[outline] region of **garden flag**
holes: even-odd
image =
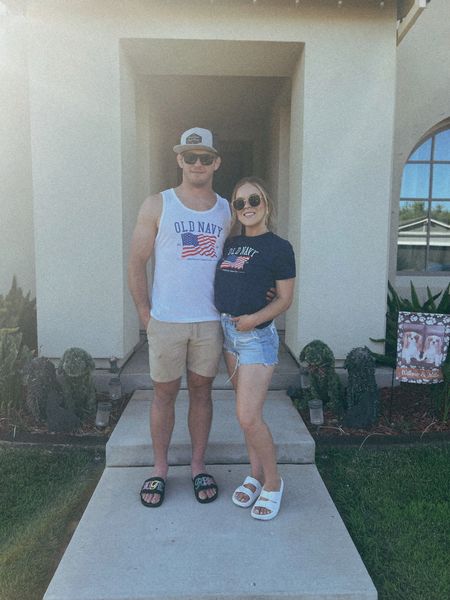
[[[402,382],[419,383],[439,383],[443,381],[441,366],[445,361],[448,351],[450,336],[450,315],[409,312],[400,311],[399,314],[397,336],[397,356],[396,379]]]

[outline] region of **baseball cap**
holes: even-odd
[[[217,150],[213,146],[213,135],[210,130],[197,127],[194,127],[184,132],[181,136],[180,144],[173,147],[174,152],[179,153],[191,150],[206,150],[218,154]]]

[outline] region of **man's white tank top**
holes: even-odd
[[[186,207],[180,200],[173,189],[162,192],[163,204],[159,227],[155,242],[155,266],[151,298],[151,316],[160,321],[173,322],[197,322],[219,320],[219,315],[214,305],[214,279],[216,265],[222,254],[223,245],[228,235],[231,217],[229,204],[225,199],[217,195],[217,201],[211,209],[204,211],[193,210]]]

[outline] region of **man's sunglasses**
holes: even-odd
[[[248,203],[250,207],[256,207],[260,205],[261,201],[261,197],[260,195],[255,193],[256,194],[251,194],[248,198]],[[246,202],[244,198],[236,198],[232,203],[233,207],[236,211],[240,211],[241,210],[245,207],[246,203]]]
[[[212,154],[197,154],[192,152],[188,152],[183,154],[183,160],[186,164],[193,165],[199,160],[203,166],[208,166],[212,164],[216,158],[216,155]]]

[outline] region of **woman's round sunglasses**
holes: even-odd
[[[217,157],[213,154],[208,153],[202,154],[198,154],[191,152],[187,152],[182,155],[183,159],[186,164],[193,165],[199,160],[203,166],[208,166],[212,164]]]
[[[248,198],[248,203],[250,207],[256,207],[260,205],[261,201],[262,200],[260,195],[255,193],[256,194],[251,194]],[[237,198],[232,202],[233,208],[237,211],[238,211],[242,210],[245,206],[246,202],[244,198]]]

